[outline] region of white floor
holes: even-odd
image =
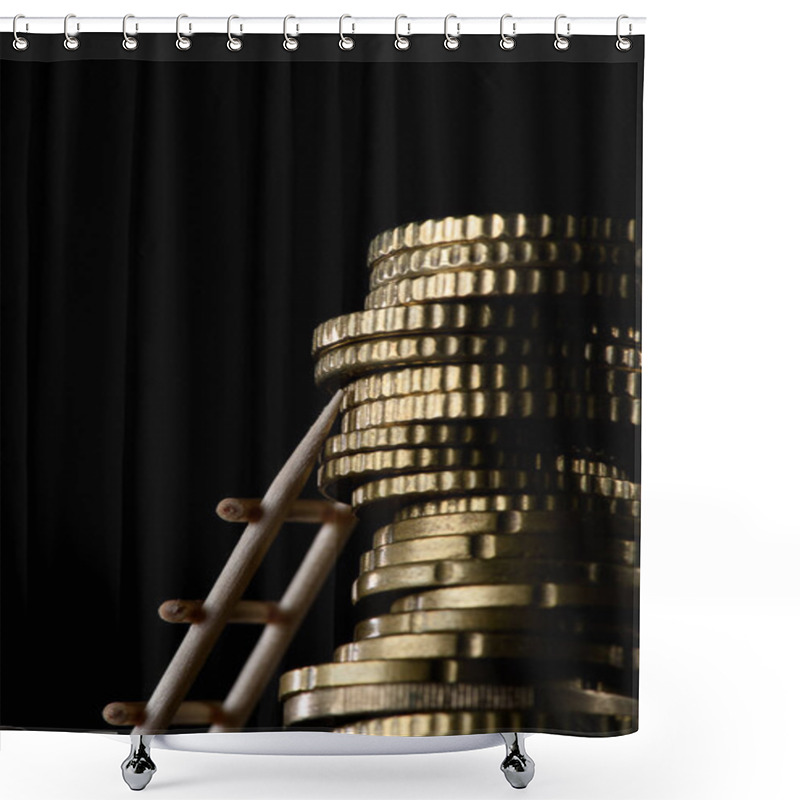
[[[627,737],[596,739],[546,735],[529,736],[526,744],[537,765],[536,777],[526,793],[538,800],[707,800],[718,797],[730,800],[762,796],[775,800],[792,800],[799,795],[795,764],[800,739],[796,725],[800,705],[790,652],[800,610],[796,600],[784,604],[744,602],[722,604],[709,601],[702,605],[679,605],[643,609],[643,647],[640,732]],[[351,800],[453,798],[461,800],[509,797],[511,791],[498,768],[504,750],[500,747],[472,752],[394,756],[262,756],[206,754],[153,750],[158,771],[142,796],[175,800],[347,798]],[[0,796],[14,800],[102,800],[130,796],[118,767],[128,751],[126,740],[116,741],[101,735],[20,731],[0,732]]]

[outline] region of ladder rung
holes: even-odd
[[[285,519],[286,522],[297,522],[317,524],[332,520],[334,517],[349,513],[349,507],[344,504],[330,501],[315,499],[298,499],[293,502]],[[216,514],[227,522],[255,522],[262,518],[263,511],[260,498],[225,498],[217,505]]]
[[[208,725],[223,721],[222,703],[218,701],[185,701],[180,704],[170,724],[183,725]],[[113,702],[106,705],[103,710],[103,717],[110,725],[124,726],[140,724],[143,720],[146,706],[146,701],[136,701],[134,702]]]
[[[236,623],[250,623],[259,624],[278,623],[286,620],[286,616],[282,612],[278,603],[274,601],[241,600],[237,602],[227,622]],[[171,599],[162,603],[158,610],[159,616],[164,620],[171,623],[199,623],[205,618],[202,600]]]

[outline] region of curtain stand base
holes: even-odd
[[[131,733],[131,751],[121,765],[122,776],[126,784],[134,791],[143,790],[149,783],[157,769],[151,755],[150,745],[154,735]],[[506,756],[499,767],[513,788],[524,789],[534,777],[535,765],[532,759],[525,750],[523,735],[516,733],[500,733],[506,747]]]
[[[519,789],[525,788],[534,777],[535,765],[531,757],[527,754],[524,744],[524,738],[517,733],[500,733],[506,745],[506,757],[501,764],[500,768],[509,784],[513,787]]]

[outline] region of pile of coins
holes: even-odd
[[[340,430],[325,441],[317,481],[324,495],[351,504],[361,520],[374,526],[372,549],[362,554],[351,598],[384,611],[357,623],[352,641],[336,648],[331,662],[288,671],[279,681],[285,724],[382,735],[439,735],[522,730],[586,733],[624,733],[637,727],[640,360],[638,260],[633,222],[568,216],[495,214],[414,222],[376,236],[369,246],[370,290],[363,310],[326,321],[314,331],[315,381],[331,392],[344,387]]]

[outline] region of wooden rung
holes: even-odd
[[[298,499],[293,502],[285,519],[286,522],[297,522],[319,524],[338,518],[344,518],[351,514],[350,507],[342,503],[317,499]],[[225,498],[217,505],[216,512],[224,521],[245,523],[259,521],[263,513],[260,498]]]
[[[293,504],[287,517],[287,522],[296,522],[318,524],[336,520],[344,522],[353,517],[353,512],[351,506],[339,502],[317,499],[298,499]]]
[[[208,725],[222,722],[224,715],[221,702],[217,701],[184,701],[179,705],[176,713],[172,720],[172,724],[181,725]],[[113,702],[106,705],[103,710],[102,715],[108,724],[120,726],[137,725],[142,721],[146,704],[145,700],[134,702]]]
[[[263,515],[263,511],[260,498],[225,498],[217,505],[216,512],[221,518],[229,522],[255,522],[261,519]]]
[[[234,606],[228,622],[235,623],[252,623],[259,624],[278,623],[286,621],[287,616],[276,601],[269,601],[241,600]],[[200,623],[205,617],[202,600],[171,599],[162,603],[158,610],[159,616],[164,620],[171,623]]]

